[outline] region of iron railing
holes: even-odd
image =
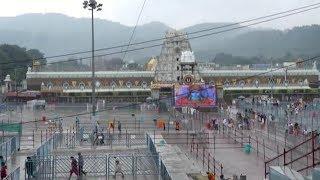
[[[8,175],[2,180],[20,180],[20,167],[18,167]]]
[[[15,136],[11,138],[5,142],[1,144],[0,145],[0,156],[1,154],[6,161],[7,161],[8,158],[17,151],[18,151],[19,146],[18,144],[18,140],[16,136]]]
[[[143,176],[146,178],[150,177],[151,179],[159,175],[160,171],[158,163],[153,160],[160,158],[153,155],[149,155],[117,154],[110,154],[108,155],[83,155],[83,159],[84,163],[82,171],[86,172],[86,177],[93,178],[100,178],[104,177],[108,179],[112,179],[117,169],[115,162],[117,159],[121,165],[121,169],[122,173],[126,176],[131,176],[135,177],[139,176]],[[70,157],[66,155],[55,155],[57,156],[52,156],[36,157],[31,160],[32,166],[33,175],[26,173],[25,175],[25,179],[39,179],[43,180],[60,179],[65,179],[69,177],[72,166]],[[77,166],[77,173],[80,174],[79,171],[80,171],[79,166]],[[78,161],[77,157],[74,158]],[[26,159],[26,164],[28,161]]]
[[[314,132],[310,138],[289,149],[284,148],[282,153],[266,161],[265,162],[265,176],[266,178],[269,174],[269,167],[273,165],[284,166],[288,166],[294,169],[299,172],[303,173],[308,174],[308,170],[309,170],[320,164],[320,156],[318,152],[320,151],[319,138],[319,133]],[[309,147],[307,146],[312,147],[309,149],[304,147]],[[305,151],[306,152],[301,152],[301,151]],[[296,152],[298,151],[299,153]]]

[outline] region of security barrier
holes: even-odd
[[[140,155],[142,156],[134,155],[111,154],[106,156],[97,155],[83,155],[84,166],[82,170],[86,173],[86,177],[105,177],[108,179],[113,177],[118,169],[115,164],[116,159],[121,165],[121,172],[126,176],[143,176],[148,179],[153,179],[158,176],[160,172],[158,162],[155,162],[154,159],[159,159],[154,157],[154,155]],[[62,155],[64,156],[52,156],[32,158],[32,165],[29,167],[33,167],[32,171],[32,175],[25,173],[25,179],[39,179],[43,180],[60,179],[65,179],[69,177],[72,167],[71,162],[71,158],[68,156]],[[77,173],[79,173],[80,169],[76,169]],[[78,157],[74,158],[78,161]],[[26,164],[28,161],[26,159]]]
[[[0,145],[0,155],[2,155],[6,161],[12,154],[14,154],[18,149],[18,141],[16,136],[13,137],[9,139],[9,140],[5,142]]]
[[[20,180],[20,167],[17,168],[13,171],[6,177],[5,176],[4,180]]]

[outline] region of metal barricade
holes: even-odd
[[[97,177],[106,176],[106,162],[107,158],[108,157],[104,156],[85,155],[83,158],[84,164],[83,169],[86,173],[87,178],[88,177]],[[54,166],[53,170],[54,178],[58,178],[67,179],[69,176],[71,169],[71,161],[70,156],[56,156],[52,159]],[[75,157],[77,160],[78,161],[78,157]]]
[[[7,159],[18,150],[17,137],[15,136],[9,139],[9,140],[5,142],[0,145],[0,155],[2,155],[7,162]]]
[[[129,147],[146,146],[147,144],[146,140],[145,133],[131,133],[127,132],[121,133],[114,133],[109,131],[110,132],[103,132],[96,133],[90,132],[83,132],[78,134],[70,133],[64,133],[60,135],[64,137],[62,139],[62,143],[60,144],[60,148],[74,148],[80,146],[80,147],[105,146],[109,146],[110,148],[115,147]]]
[[[108,167],[107,175],[109,178],[114,176],[120,171],[122,172],[124,176],[145,176],[145,178],[149,178],[154,177],[159,175],[160,171],[159,165],[159,161],[155,161],[155,160],[159,160],[159,156],[155,155],[146,155],[142,156],[130,155],[109,155],[108,158],[108,163],[107,167]],[[116,165],[116,161],[118,161],[121,166],[120,170]]]
[[[117,171],[121,171],[124,176],[130,177],[143,176],[148,179],[154,179],[159,176],[160,172],[159,163],[154,160],[159,158],[152,155],[142,155],[140,156],[132,154],[131,155],[115,154],[105,156],[87,155],[83,155],[83,166],[80,170],[79,165],[77,163],[76,175],[72,176],[76,176],[80,174],[83,175],[83,173],[79,173],[80,171],[85,173],[86,177],[91,178],[103,178],[112,179]],[[39,157],[35,156],[31,158],[31,160],[26,159],[26,163],[32,163],[27,167],[25,167],[26,171],[25,175],[25,179],[47,180],[60,179],[65,179],[69,178],[71,171],[75,171],[72,168],[72,161],[70,156],[64,155],[60,155],[56,156],[49,156]],[[116,160],[118,160],[121,165],[121,170],[116,165]],[[74,157],[77,161],[78,161],[78,157]],[[30,167],[32,168],[30,171]]]

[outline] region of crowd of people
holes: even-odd
[[[296,136],[301,135],[308,135],[309,131],[306,126],[303,128],[301,123],[298,122],[294,120],[294,119],[304,111],[308,109],[308,104],[300,98],[299,98],[286,105],[287,106],[283,109],[284,113],[284,117],[277,115],[280,116],[276,118],[282,118],[286,123],[285,129],[286,134],[291,134]],[[245,112],[249,112],[251,114],[256,117],[261,124],[261,128],[265,128],[268,123],[269,125],[269,122],[275,122],[275,115],[271,113],[268,114],[257,110],[255,111],[251,108],[249,109],[245,109]],[[251,103],[257,105],[265,106],[269,105],[276,106],[278,109],[275,110],[279,111],[280,101],[276,99],[266,98],[253,97]]]
[[[105,133],[104,128],[99,125],[99,123],[98,121],[93,129],[92,135],[93,141],[92,141],[94,145],[104,145],[105,143],[105,135],[109,136],[108,137],[108,143],[112,143],[113,142],[109,142],[113,140],[113,134],[115,130],[115,122],[113,121],[114,122],[109,122],[107,126],[107,133]],[[117,126],[119,138],[121,138],[122,130],[122,125],[120,121],[118,121],[117,124]]]

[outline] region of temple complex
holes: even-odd
[[[210,84],[216,86],[218,98],[224,97],[226,98],[249,94],[271,94],[280,98],[284,98],[293,95],[307,95],[310,97],[319,93],[319,88],[309,88],[309,82],[317,82],[319,78],[319,72],[316,68],[315,63],[311,66],[296,66],[296,65],[280,67],[256,68],[241,68],[237,67],[226,69],[218,67],[209,66],[205,63],[199,63],[194,55],[186,33],[173,30],[166,33],[164,42],[159,57],[150,59],[145,71],[96,71],[96,90],[98,98],[109,101],[119,101],[140,102],[144,101],[149,97],[156,99],[161,97],[172,96],[174,85],[188,81],[192,81]],[[48,101],[69,102],[90,102],[92,89],[91,78],[91,71],[79,72],[46,72],[38,70],[34,67],[29,69],[26,75],[27,89],[40,92],[42,97]]]

